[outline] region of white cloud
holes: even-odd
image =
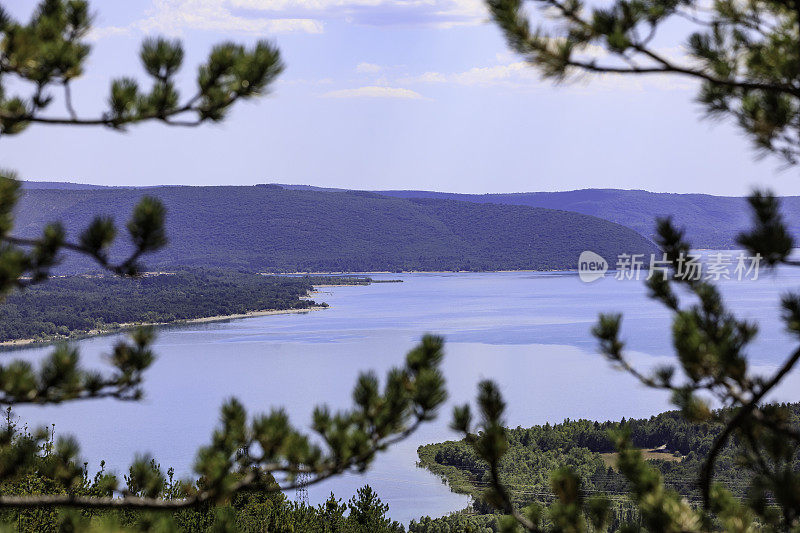
[[[131,34],[131,27],[107,26],[105,27],[96,27],[91,29],[88,35],[88,41],[97,41],[109,37],[127,35]]]
[[[357,8],[384,7],[393,10],[399,15],[408,10],[417,9],[426,11],[429,16],[444,19],[433,22],[455,25],[459,23],[463,23],[470,19],[474,22],[481,18],[486,18],[487,12],[482,0],[217,0],[218,4],[226,2],[237,8],[265,11],[302,10],[315,11],[345,11]]]
[[[484,67],[476,67],[463,72],[455,73],[427,72],[417,76],[402,79],[405,83],[446,83],[467,86],[496,86],[500,85],[517,87],[523,84],[531,86],[540,83],[534,69],[525,62],[517,62],[509,64]]]
[[[306,33],[318,34],[324,32],[324,23],[320,21],[312,19],[293,19],[286,18],[282,19],[275,19],[267,21],[266,28],[268,34],[275,33],[303,32]]]
[[[364,62],[360,62],[356,67],[356,72],[363,73],[376,73],[381,71],[382,67],[380,65]]]
[[[416,82],[427,83],[440,83],[447,82],[447,77],[445,74],[437,72],[427,72],[419,76],[412,78],[408,78],[408,81],[412,83]]]
[[[324,23],[320,20],[310,17],[263,16],[265,15],[249,16],[234,13],[236,0],[153,0],[153,4],[146,12],[145,18],[134,22],[124,28],[100,28],[94,32],[95,40],[112,35],[138,30],[147,33],[161,33],[169,35],[180,35],[185,30],[199,30],[254,34],[266,36],[279,33],[299,32],[310,33],[323,33]]]
[[[97,28],[91,38],[97,40],[134,31],[180,35],[186,30],[199,30],[266,35],[292,32],[323,33],[326,20],[341,20],[351,23],[380,26],[398,25],[446,28],[456,26],[477,24],[487,19],[487,12],[482,0],[151,0],[152,4],[147,10],[144,18],[124,27]]]
[[[465,71],[452,73],[426,72],[420,75],[402,78],[398,81],[405,84],[447,84],[474,87],[503,87],[529,90],[553,86],[550,80],[542,80],[537,69],[528,63],[523,61],[473,68]],[[574,83],[566,84],[567,88],[582,92],[602,90],[632,90],[637,91],[650,89],[671,90],[681,90],[692,89],[696,86],[695,82],[687,78],[673,75],[657,74],[639,76],[609,73],[598,74],[580,73],[570,78]],[[591,50],[591,56],[596,58],[602,56],[602,50]],[[687,63],[684,55],[681,62]],[[675,60],[677,53],[671,59]]]
[[[176,35],[185,29],[196,29],[254,33],[272,33],[294,31],[318,33],[323,30],[325,20],[338,19],[365,25],[421,25],[444,27],[478,23],[486,19],[487,13],[482,0],[153,0],[153,4],[146,18],[136,24],[146,31],[159,31]]]
[[[292,31],[305,31],[311,33],[318,33],[322,31],[322,23],[311,19],[292,18],[245,17],[233,15],[223,3],[213,0],[157,0],[149,17],[139,24],[144,30],[155,30],[170,33],[179,33],[184,29],[192,29],[226,31],[250,33],[268,33]]]
[[[332,98],[382,98],[405,99],[423,99],[423,96],[415,91],[409,89],[381,86],[367,86],[359,88],[336,90],[324,94],[323,97]]]
[[[449,77],[453,82],[462,85],[473,86],[504,85],[517,86],[521,84],[530,85],[536,85],[540,83],[538,75],[530,65],[524,62],[516,62],[505,65],[499,65],[487,67],[476,67],[464,72],[453,74]]]

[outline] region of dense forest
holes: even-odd
[[[653,221],[660,216],[672,216],[676,223],[687,228],[687,237],[693,245],[699,248],[721,249],[736,247],[735,236],[749,225],[745,198],[697,194],[657,193],[639,190],[599,189],[584,189],[575,191],[510,193],[500,194],[467,194],[427,191],[406,190],[374,191],[375,195],[414,201],[425,199],[511,206],[521,206],[578,213],[605,220],[630,228],[648,239],[653,239]],[[64,198],[68,204],[78,201],[79,191],[91,192],[101,198],[111,196],[122,202],[120,192],[128,189],[69,183],[39,182],[24,182],[31,204],[45,206],[49,210],[69,209],[69,205],[61,207],[52,204],[59,191],[68,191]],[[299,201],[304,207],[315,192],[324,196],[319,197],[323,205],[330,201],[330,207],[337,207],[337,202],[331,200],[331,194],[343,194],[367,197],[368,192],[292,185],[279,185],[286,190],[312,195]],[[787,221],[800,220],[800,196],[782,197],[782,209]],[[399,204],[389,202],[379,206],[376,215],[394,217],[393,209]],[[789,226],[789,232],[800,241],[800,226]],[[423,259],[411,255],[406,269],[418,268],[414,261]],[[489,244],[491,251],[505,250],[501,242]],[[446,224],[455,220],[449,217],[441,218],[447,210],[436,217]],[[475,236],[486,237],[489,232],[476,231]],[[515,238],[513,232],[495,237]],[[417,215],[409,213],[408,220],[413,221]],[[376,268],[359,268],[350,270],[379,270]],[[312,219],[304,222],[312,226],[316,225]],[[458,235],[470,235],[453,228]],[[316,269],[334,271],[333,267]],[[277,198],[272,198],[279,205],[283,202]],[[423,260],[436,261],[435,256]],[[423,226],[420,235],[426,235]],[[398,270],[388,267],[383,270]],[[447,205],[443,202],[434,205]]]
[[[37,235],[44,223],[61,219],[70,235],[87,226],[93,216],[128,213],[144,194],[156,196],[166,205],[168,246],[148,258],[148,266],[163,269],[179,266],[229,268],[261,272],[309,272],[442,270],[575,269],[581,251],[593,250],[614,264],[619,253],[654,253],[655,245],[628,228],[590,216],[549,209],[440,200],[391,198],[367,192],[335,192],[288,190],[276,185],[221,187],[180,187],[72,189],[26,189],[18,205],[14,234],[30,237]],[[76,273],[92,266],[89,261],[75,257],[66,257],[60,271]],[[113,250],[112,256],[121,256],[127,251],[121,247]]]
[[[575,191],[510,193],[504,194],[464,194],[428,191],[374,191],[380,194],[397,198],[417,199],[426,198],[509,205],[515,205],[564,210],[593,216],[629,227],[649,239],[653,239],[654,221],[657,217],[671,216],[678,225],[686,227],[688,240],[698,248],[722,249],[739,247],[735,240],[737,234],[749,226],[746,198],[699,194],[656,193],[640,190],[598,189],[584,189]],[[800,197],[782,197],[781,208],[788,222],[800,220]],[[796,241],[800,239],[800,226],[795,225],[788,228]]]
[[[511,492],[514,503],[521,508],[533,501],[549,503],[555,499],[550,486],[550,473],[565,464],[578,473],[583,481],[582,491],[587,494],[602,492],[612,498],[616,514],[630,517],[634,512],[627,495],[629,487],[624,477],[615,470],[615,449],[609,431],[624,430],[629,432],[633,445],[641,449],[645,457],[661,471],[666,485],[695,503],[700,499],[696,481],[701,463],[723,425],[716,423],[695,424],[687,421],[679,412],[669,411],[647,419],[624,419],[618,422],[600,422],[585,420],[566,420],[560,424],[508,429],[509,451],[501,464],[500,477]],[[494,521],[487,517],[493,510],[479,499],[490,478],[486,463],[477,458],[473,450],[464,441],[449,441],[421,446],[418,450],[420,465],[443,478],[454,491],[472,496],[475,500],[472,509],[480,515],[460,514],[438,519],[427,518],[412,524],[411,531],[422,533],[466,530],[445,528],[460,523],[474,525],[479,532],[485,527],[496,528]],[[735,441],[727,445],[717,460],[715,481],[723,484],[737,496],[743,496],[747,472],[736,466],[737,445]],[[800,428],[800,403],[786,405],[792,413],[792,425]],[[794,467],[800,470],[800,450]]]
[[[51,279],[47,284],[34,286],[24,291],[11,294],[0,305],[0,341],[23,339],[49,339],[117,328],[120,324],[143,323],[164,323],[208,317],[241,314],[254,311],[304,309],[323,304],[304,298],[315,284],[366,284],[371,280],[361,277],[296,277],[272,276],[217,270],[185,270],[146,276],[133,280],[110,276],[71,276]]]

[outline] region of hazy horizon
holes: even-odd
[[[643,192],[655,194],[686,195],[702,195],[711,196],[745,198],[747,194],[736,195],[732,194],[715,194],[694,192],[656,191],[638,188],[589,187],[574,189],[550,190],[526,190],[466,193],[437,189],[384,188],[360,189],[331,186],[322,186],[305,183],[286,183],[270,182],[231,184],[215,183],[196,184],[164,183],[148,185],[124,184],[104,184],[74,181],[64,181],[24,179],[26,183],[61,185],[72,185],[105,188],[146,188],[169,187],[222,187],[239,186],[244,187],[264,185],[275,185],[287,187],[301,187],[315,189],[325,189],[346,191],[391,192],[415,191],[465,195],[505,195],[539,193],[563,193],[585,191],[614,191]],[[781,197],[800,196],[800,194],[786,194]]]

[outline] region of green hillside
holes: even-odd
[[[629,432],[632,445],[642,451],[643,458],[660,471],[666,486],[694,502],[701,500],[698,483],[700,469],[723,426],[720,422],[690,423],[678,411],[668,411],[646,419],[623,419],[619,421],[566,420],[560,424],[506,429],[509,449],[499,466],[499,477],[508,489],[515,506],[521,508],[532,502],[552,503],[555,498],[550,481],[550,474],[559,467],[568,466],[582,478],[582,489],[587,494],[603,493],[613,501],[617,526],[620,519],[630,520],[636,517],[629,495],[630,483],[616,468],[617,452],[609,432],[624,429]],[[472,507],[481,515],[445,517],[438,519],[424,518],[409,527],[412,533],[434,533],[454,521],[464,531],[467,524],[473,526],[498,525],[492,520],[494,509],[481,499],[490,479],[489,467],[464,440],[423,445],[418,448],[420,465],[442,478],[454,492],[468,494],[475,499]],[[741,444],[731,439],[722,449],[716,462],[714,482],[722,485],[738,497],[745,497],[751,472],[741,468],[736,457],[742,453]],[[784,404],[789,413],[787,422],[794,428],[800,427],[800,403]],[[792,465],[795,470],[800,467],[800,455],[796,455]]]
[[[749,227],[749,211],[745,198],[692,194],[656,193],[640,190],[598,189],[586,189],[573,191],[553,192],[534,192],[499,194],[463,194],[426,191],[379,191],[384,195],[401,198],[431,198],[508,205],[519,205],[572,211],[602,218],[628,227],[648,238],[653,238],[655,217],[671,216],[678,225],[686,227],[689,240],[694,247],[722,249],[737,247],[735,240],[737,233]],[[800,241],[800,197],[782,197],[782,208],[789,229],[796,241]]]
[[[116,217],[121,224],[139,198],[146,194],[159,197],[167,207],[168,248],[148,258],[148,268],[195,267],[219,267],[272,272],[307,271],[353,271],[559,269],[576,268],[578,255],[584,250],[593,250],[614,264],[619,253],[650,253],[654,248],[651,242],[626,227],[582,214],[523,206],[484,204],[446,200],[391,198],[367,192],[331,192],[308,190],[289,190],[275,186],[117,188],[82,190],[26,189],[17,211],[16,235],[33,236],[47,221],[63,220],[69,233],[74,235],[98,213]],[[91,266],[77,258],[66,258],[62,271],[79,271]]]

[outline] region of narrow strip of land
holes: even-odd
[[[10,296],[0,305],[0,349],[117,333],[142,325],[159,326],[200,323],[288,313],[300,313],[327,308],[327,303],[314,301],[316,289],[328,286],[368,285],[373,280],[362,276],[268,276],[252,273],[218,270],[185,270],[183,271],[152,273],[134,280],[108,276],[73,276],[53,278],[50,282]]]

